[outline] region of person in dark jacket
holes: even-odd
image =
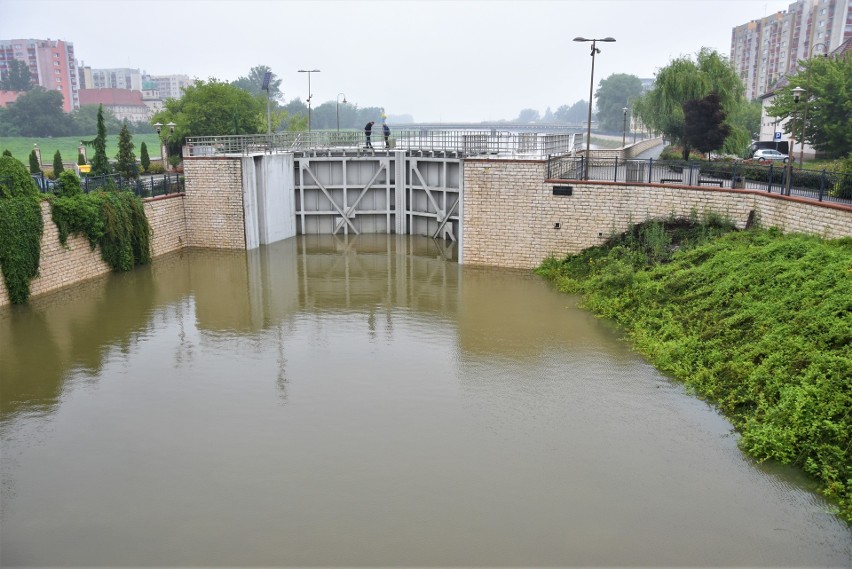
[[[375,123],[375,121],[370,121],[365,125],[364,129],[366,140],[366,148],[372,148],[371,141],[371,135],[372,127]]]
[[[390,148],[389,144],[389,140],[390,130],[387,124],[385,122],[383,125],[383,132],[386,149]]]

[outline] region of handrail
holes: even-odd
[[[269,135],[239,135],[188,137],[183,156],[197,157],[202,156],[243,155],[281,152],[364,151],[391,150],[450,153],[462,156],[471,156],[491,158],[515,158],[544,159],[552,155],[570,155],[583,146],[582,133],[550,133],[459,130],[395,129],[386,143],[381,127],[374,127],[371,134],[371,146],[367,146],[366,134],[362,131],[344,131],[282,132]]]

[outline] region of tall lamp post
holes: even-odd
[[[625,147],[626,143],[626,136],[627,120],[627,116],[628,108],[624,106],[623,111],[623,132],[622,147]]]
[[[573,41],[578,42],[591,42],[591,52],[592,62],[591,66],[590,87],[588,115],[586,145],[586,156],[584,177],[587,181],[589,178],[590,147],[591,130],[591,121],[593,98],[594,75],[595,55],[601,51],[595,47],[597,42],[615,42],[615,38],[609,37],[598,39],[599,38],[592,39],[581,37],[575,37]]]
[[[798,105],[801,95],[807,92],[802,87],[795,87],[792,92],[794,103],[794,109],[791,121],[790,141],[791,143],[786,166],[786,182],[785,195],[790,195],[791,191],[791,178],[792,172],[793,150],[795,146],[795,138],[796,118]]]
[[[311,73],[317,73],[321,71],[317,69],[313,69],[309,70],[298,70],[299,73],[308,73],[309,92],[307,100],[308,104],[309,132],[311,132],[311,101],[312,97],[311,88]]]
[[[264,74],[262,85],[262,90],[265,90],[267,93],[267,99],[266,103],[267,113],[267,132],[268,136],[271,136],[271,126],[270,103],[270,84],[272,72],[268,71]]]
[[[802,129],[802,135],[799,140],[800,148],[799,156],[800,166],[802,170],[803,164],[804,133],[807,123],[807,117],[809,105],[807,99],[805,101],[805,106],[803,114]],[[817,46],[822,46],[823,52],[823,57],[828,57],[828,53],[825,53],[826,47],[824,43],[817,43],[812,46],[810,56],[811,60],[813,58],[813,54]],[[810,84],[811,70],[809,65],[807,75],[807,86],[810,90]]]
[[[347,103],[345,94],[340,92],[337,96],[337,106],[336,110],[337,116],[337,132],[339,133],[340,129],[339,110],[340,100],[340,96],[343,95],[343,103],[345,104]]]

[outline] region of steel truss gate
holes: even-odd
[[[386,153],[321,155],[296,154],[294,164],[296,234],[368,234],[372,233],[421,235],[454,241],[460,236],[462,183],[462,158],[431,155],[411,156],[401,150]]]

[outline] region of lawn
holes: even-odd
[[[8,149],[15,158],[27,164],[29,155],[33,148],[33,144],[37,144],[41,151],[43,165],[48,169],[52,164],[55,153],[58,149],[65,164],[77,162],[78,150],[81,139],[89,140],[94,139],[96,134],[82,137],[31,138],[25,137],[0,137],[0,152]],[[160,146],[157,134],[136,134],[132,136],[136,158],[139,159],[141,142],[145,142],[151,159],[156,161],[160,156]],[[107,155],[110,159],[114,158],[118,152],[118,135],[107,135]],[[87,148],[87,155],[91,161],[95,149]]]

